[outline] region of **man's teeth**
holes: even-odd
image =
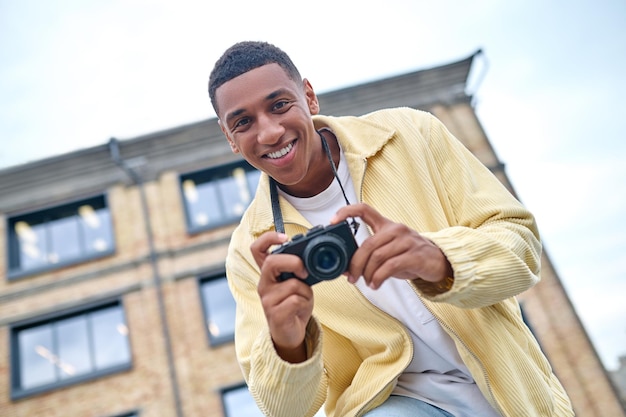
[[[287,145],[287,146],[280,150],[275,152],[268,153],[267,156],[271,159],[276,159],[281,157],[287,154],[293,147],[293,143],[291,143]]]

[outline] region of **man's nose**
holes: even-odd
[[[265,115],[258,118],[258,126],[257,139],[259,143],[266,144],[273,144],[279,141],[283,134],[285,130],[284,128],[277,118],[273,117],[270,115]]]

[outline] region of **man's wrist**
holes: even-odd
[[[418,289],[423,293],[428,296],[435,296],[446,292],[453,288],[454,281],[454,277],[450,276],[446,276],[445,278],[439,281],[435,282],[427,281],[420,278],[419,277],[413,280]]]
[[[433,283],[436,289],[442,293],[449,291],[452,287],[454,283],[454,278],[451,276],[446,276],[444,279],[437,282]]]
[[[274,343],[274,347],[278,355],[285,361],[291,363],[300,363],[308,360],[306,343],[303,339],[303,342],[298,346],[294,348],[284,348],[280,347]]]

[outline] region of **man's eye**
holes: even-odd
[[[273,106],[273,110],[275,111],[286,110],[286,108],[289,103],[288,101],[284,100],[283,101],[279,101],[274,104]]]
[[[240,128],[245,126],[249,123],[249,119],[245,118],[241,118],[243,119],[240,119],[235,123],[234,128]]]

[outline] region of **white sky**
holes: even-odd
[[[318,93],[460,60],[482,47],[488,63],[486,75],[476,90],[477,112],[522,201],[536,214],[547,250],[606,368],[616,369],[618,356],[626,353],[626,111],[626,4],[623,0],[553,1],[534,0],[414,1],[388,0],[376,3],[359,0],[278,1],[126,0],[0,0],[0,168],[103,144],[113,135],[121,140],[213,117],[206,91],[209,70],[226,47],[239,40],[267,40],[287,51]]]

